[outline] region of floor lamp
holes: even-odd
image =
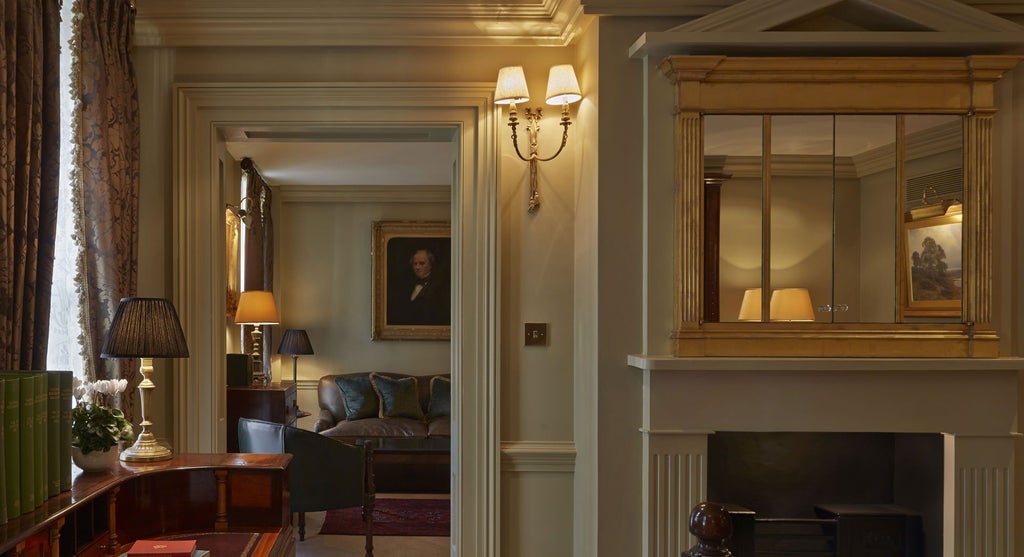
[[[120,460],[128,462],[149,462],[171,459],[171,451],[166,447],[159,445],[150,431],[152,424],[148,417],[147,410],[150,393],[156,387],[150,377],[153,371],[153,358],[176,358],[189,356],[188,349],[176,310],[170,300],[159,298],[133,298],[121,298],[100,354],[102,358],[141,358],[140,372],[143,378],[138,387],[140,395],[141,431],[135,443],[120,453]]]
[[[297,386],[297,359],[299,355],[312,355],[314,352],[307,334],[305,330],[297,329],[287,329],[284,333],[278,350],[278,354],[291,355],[293,362],[293,383]],[[295,408],[297,417],[305,417],[310,415],[310,413],[299,410],[296,394]]]

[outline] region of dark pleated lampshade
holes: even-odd
[[[106,358],[176,358],[189,356],[188,348],[175,308],[169,300],[161,298],[148,298],[130,297],[121,299],[104,342],[101,357]]]
[[[287,329],[284,333],[281,343],[278,350],[278,354],[295,355],[302,355],[315,354],[305,330],[295,329]]]

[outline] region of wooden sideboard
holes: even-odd
[[[238,452],[237,422],[242,417],[294,426],[297,418],[296,393],[296,386],[294,382],[284,381],[263,386],[236,386],[227,387],[227,407],[226,434],[228,452]]]
[[[224,540],[240,539],[253,540],[244,557],[272,557],[295,556],[295,543],[290,521],[287,468],[291,455],[227,454],[181,454],[161,462],[141,464],[119,463],[118,468],[109,472],[85,473],[74,467],[72,489],[49,499],[36,509],[0,525],[0,557],[85,557],[116,556],[126,551],[135,540],[168,537],[210,539],[217,535]],[[231,557],[231,551],[218,551],[225,557]]]

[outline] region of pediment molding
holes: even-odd
[[[143,46],[458,46],[564,46],[571,43],[582,24],[583,12],[578,0],[526,0],[482,3],[469,0],[393,0],[385,3],[372,0],[288,0],[137,0],[135,44]]]
[[[669,30],[645,33],[630,47],[630,55],[634,57],[680,54],[775,55],[912,55],[952,55],[989,54],[1010,52],[1024,44],[1024,27],[1010,21],[954,0],[745,0]]]

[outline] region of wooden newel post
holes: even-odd
[[[732,524],[730,516],[724,507],[715,503],[703,502],[695,506],[691,512],[689,523],[689,532],[698,538],[698,543],[688,551],[683,553],[681,557],[732,557],[732,553],[724,544],[724,540],[732,536]]]

